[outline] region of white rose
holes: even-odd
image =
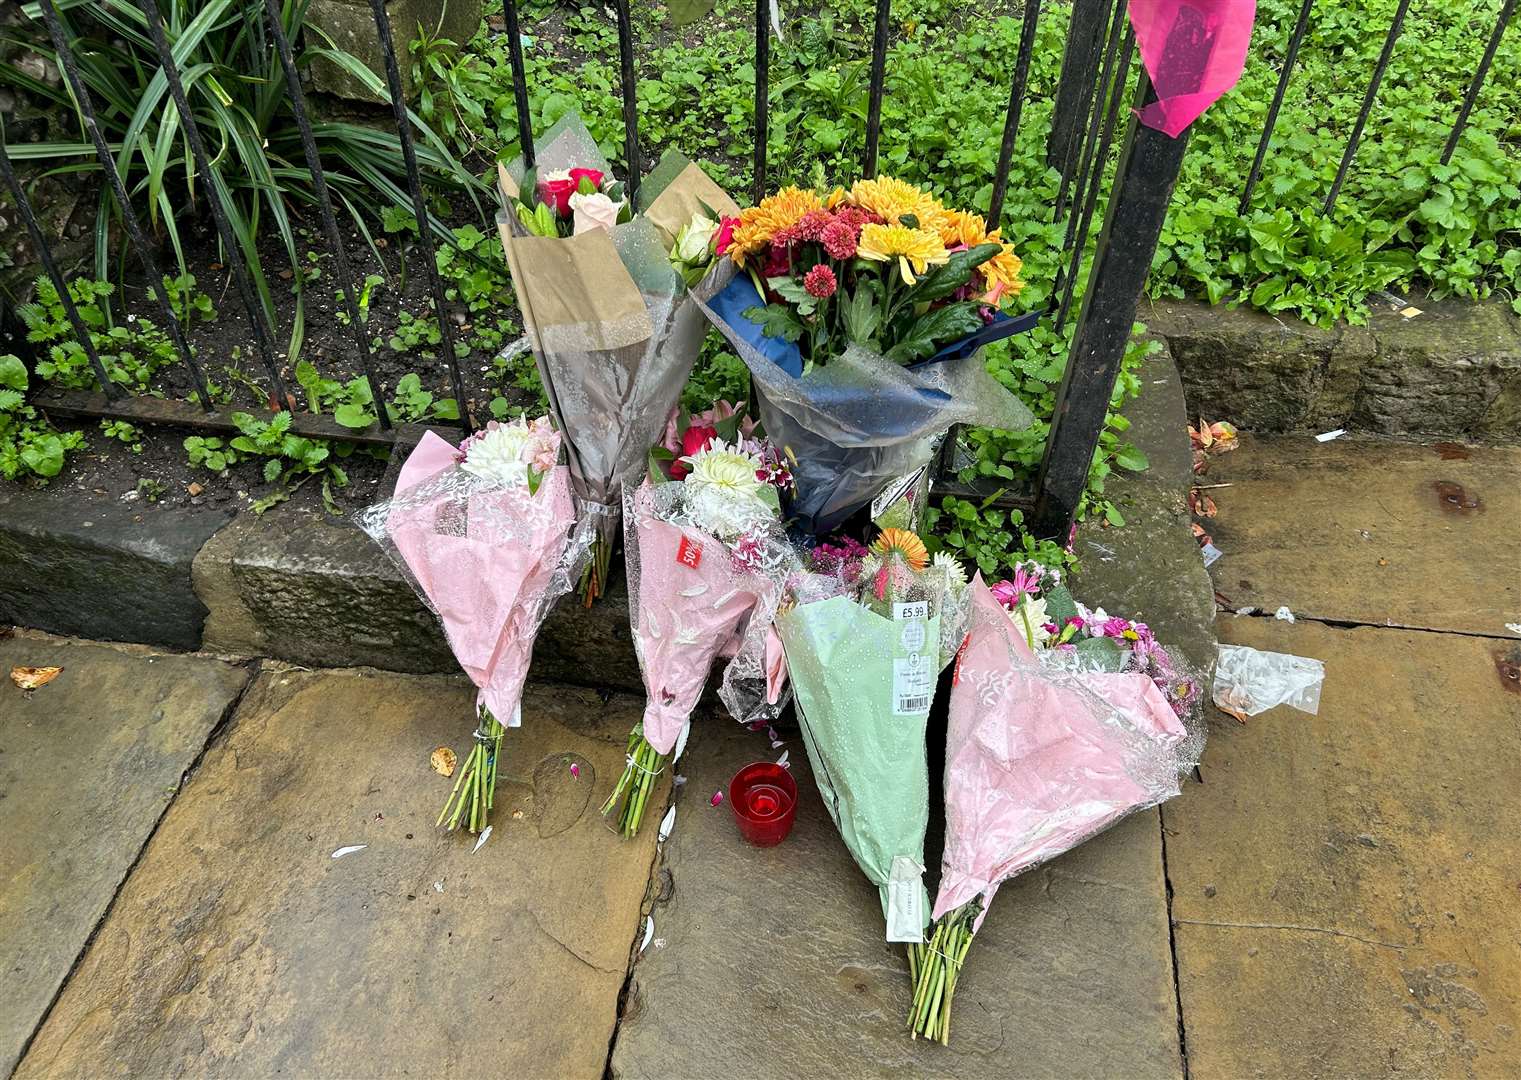
[[[624,203],[623,199],[615,202],[602,192],[585,195],[578,192],[570,195],[569,204],[573,214],[573,236],[598,228],[611,230],[617,221]]]
[[[705,258],[714,235],[718,228],[718,223],[709,219],[698,212],[677,234],[673,255],[681,261],[688,264],[696,264]]]

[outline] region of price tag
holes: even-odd
[[[902,654],[893,659],[893,692],[894,716],[912,716],[928,711],[934,692],[934,667],[931,657],[927,652],[929,605],[927,601],[893,603],[893,618],[899,629],[898,648]]]
[[[691,540],[688,536],[682,535],[676,556],[676,563],[694,569],[699,567],[702,554],[702,544]]]

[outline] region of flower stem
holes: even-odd
[[[618,809],[616,822],[619,833],[628,839],[634,837],[637,833],[657,780],[666,763],[666,756],[659,753],[643,738],[642,724],[636,724],[630,733],[627,750],[628,763],[601,811],[605,817]]]
[[[493,802],[502,742],[505,730],[489,711],[482,710],[474,744],[463,765],[436,824],[453,832],[464,819],[468,832],[479,833],[486,827]]]

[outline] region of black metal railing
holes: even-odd
[[[1132,79],[1136,47],[1123,0],[1072,0],[1062,66],[1045,143],[1045,160],[1061,174],[1052,220],[1067,222],[1047,314],[1060,332],[1073,320],[1068,359],[1036,488],[1010,500],[1031,510],[1026,525],[1039,536],[1065,536],[1082,495],[1187,142],[1139,124],[1134,112],[1156,97],[1143,69]],[[214,410],[203,370],[160,288],[154,290],[176,349],[192,376],[200,406],[126,395],[109,377],[0,137],[0,171],[100,386],[100,395],[48,404],[61,415],[119,418],[231,430],[231,423]],[[319,415],[300,415],[292,426],[303,434],[385,444],[407,437],[388,417],[357,300],[360,283],[340,235],[290,42],[282,25],[279,0],[266,0],[263,22],[280,59],[326,241],[334,254],[341,298],[377,412],[377,423],[358,433]],[[245,266],[194,118],[156,0],[139,0],[191,153],[236,289],[247,314],[268,380],[270,408],[296,410],[273,349],[273,331]],[[445,292],[385,0],[370,0],[386,83],[444,358],[464,427],[471,423]],[[70,91],[144,273],[156,287],[163,279],[155,253],[135,213],[52,0],[37,0]],[[1026,0],[990,204],[989,226],[1000,226],[1014,152],[1029,95],[1029,76],[1042,10],[1041,0]],[[754,198],[763,197],[767,186],[771,32],[769,0],[755,0]],[[632,197],[641,175],[633,37],[628,0],[615,0],[628,187]],[[862,176],[876,175],[890,30],[890,0],[877,0],[871,45],[870,80]],[[1323,208],[1330,211],[1347,177],[1411,2],[1400,0]],[[1311,13],[1311,0],[1304,0],[1287,42],[1280,76],[1242,196],[1244,214],[1262,169]],[[532,165],[534,140],[516,0],[502,0],[520,149]],[[1518,0],[1506,0],[1458,112],[1441,160],[1449,161],[1477,99]],[[949,451],[936,462],[941,490],[955,490]],[[1113,175],[1093,252],[1086,251],[1106,180]],[[1121,132],[1121,111],[1129,105],[1132,113]]]

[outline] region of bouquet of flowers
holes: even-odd
[[[663,446],[653,451],[648,482],[625,496],[625,528],[633,638],[648,694],[644,717],[630,734],[627,766],[602,810],[607,815],[618,809],[618,830],[628,837],[636,833],[658,774],[680,753],[684,733],[716,659],[727,650],[735,654],[725,671],[721,696],[736,719],[749,720],[752,706],[763,700],[765,640],[788,572],[798,564],[778,517],[778,493],[791,479],[763,438],[724,402],[724,416],[715,408],[671,426],[683,456]]]
[[[598,538],[580,587],[587,604],[605,591],[626,478],[638,479],[646,453],[675,404],[699,351],[706,324],[669,259],[676,232],[700,205],[721,213],[735,205],[706,175],[678,155],[669,155],[640,187],[634,213],[622,186],[609,183],[610,169],[577,115],[570,113],[542,138],[534,169],[521,157],[497,170],[504,204],[498,223],[525,328],[557,428],[563,435],[582,515],[593,521]],[[734,271],[713,268],[714,288]]]
[[[1186,670],[1156,638],[1146,623],[1108,615],[1102,608],[1090,609],[1075,600],[1062,582],[1060,571],[1029,561],[1015,567],[1013,577],[991,586],[990,594],[1007,612],[1023,642],[1034,650],[1051,649],[1069,666],[1100,672],[1139,672],[1149,676],[1180,719],[1191,719],[1200,700],[1203,679]],[[1190,731],[1190,741],[1198,743],[1189,750],[1195,760],[1202,754],[1203,724],[1196,724]]]
[[[940,887],[933,912],[935,927],[925,945],[909,947],[914,993],[908,1022],[913,1034],[948,1042],[953,994],[972,941],[1000,882],[1067,851],[1132,812],[1158,803],[1178,793],[1180,773],[1198,759],[1175,707],[1149,674],[1131,661],[1125,671],[1108,669],[1108,644],[1082,652],[1073,639],[1060,640],[1075,623],[1052,624],[1041,606],[1059,586],[1040,596],[1037,582],[1021,581],[1012,598],[1007,588],[986,589],[979,578],[972,584],[971,627],[956,662],[949,716],[945,772],[946,835]]]
[[[357,514],[358,524],[397,562],[418,594],[441,621],[454,654],[478,689],[475,742],[440,816],[438,824],[480,832],[488,823],[504,726],[519,726],[521,696],[537,631],[557,598],[570,590],[591,543],[590,530],[578,528],[569,472],[558,460],[561,440],[545,417],[532,421],[493,422],[455,448],[433,433],[426,434],[402,465],[394,496]]]
[[[704,307],[745,361],[754,379],[760,417],[773,441],[796,457],[797,498],[791,510],[807,532],[829,533],[895,478],[910,477],[929,460],[937,439],[955,422],[1010,429],[1029,426],[1029,411],[987,373],[978,352],[984,344],[1034,326],[1035,318],[1013,318],[1001,309],[1020,289],[1020,261],[1008,244],[977,215],[952,209],[916,186],[884,176],[823,194],[790,186],[719,224],[714,248],[743,270]]]
[[[811,573],[795,575],[776,623],[798,708],[805,745],[824,803],[858,865],[880,891],[889,941],[920,942],[928,916],[922,861],[930,799],[924,734],[938,675],[961,638],[966,580],[955,560],[941,556],[931,563],[921,540],[913,533],[888,528],[862,553],[857,546],[820,545],[812,554]]]
[[[595,229],[608,229],[632,219],[632,208],[624,192],[624,185],[597,168],[573,167],[564,169],[538,171],[532,197],[528,201],[514,200],[514,209],[518,222],[528,234],[545,237],[569,237]]]

